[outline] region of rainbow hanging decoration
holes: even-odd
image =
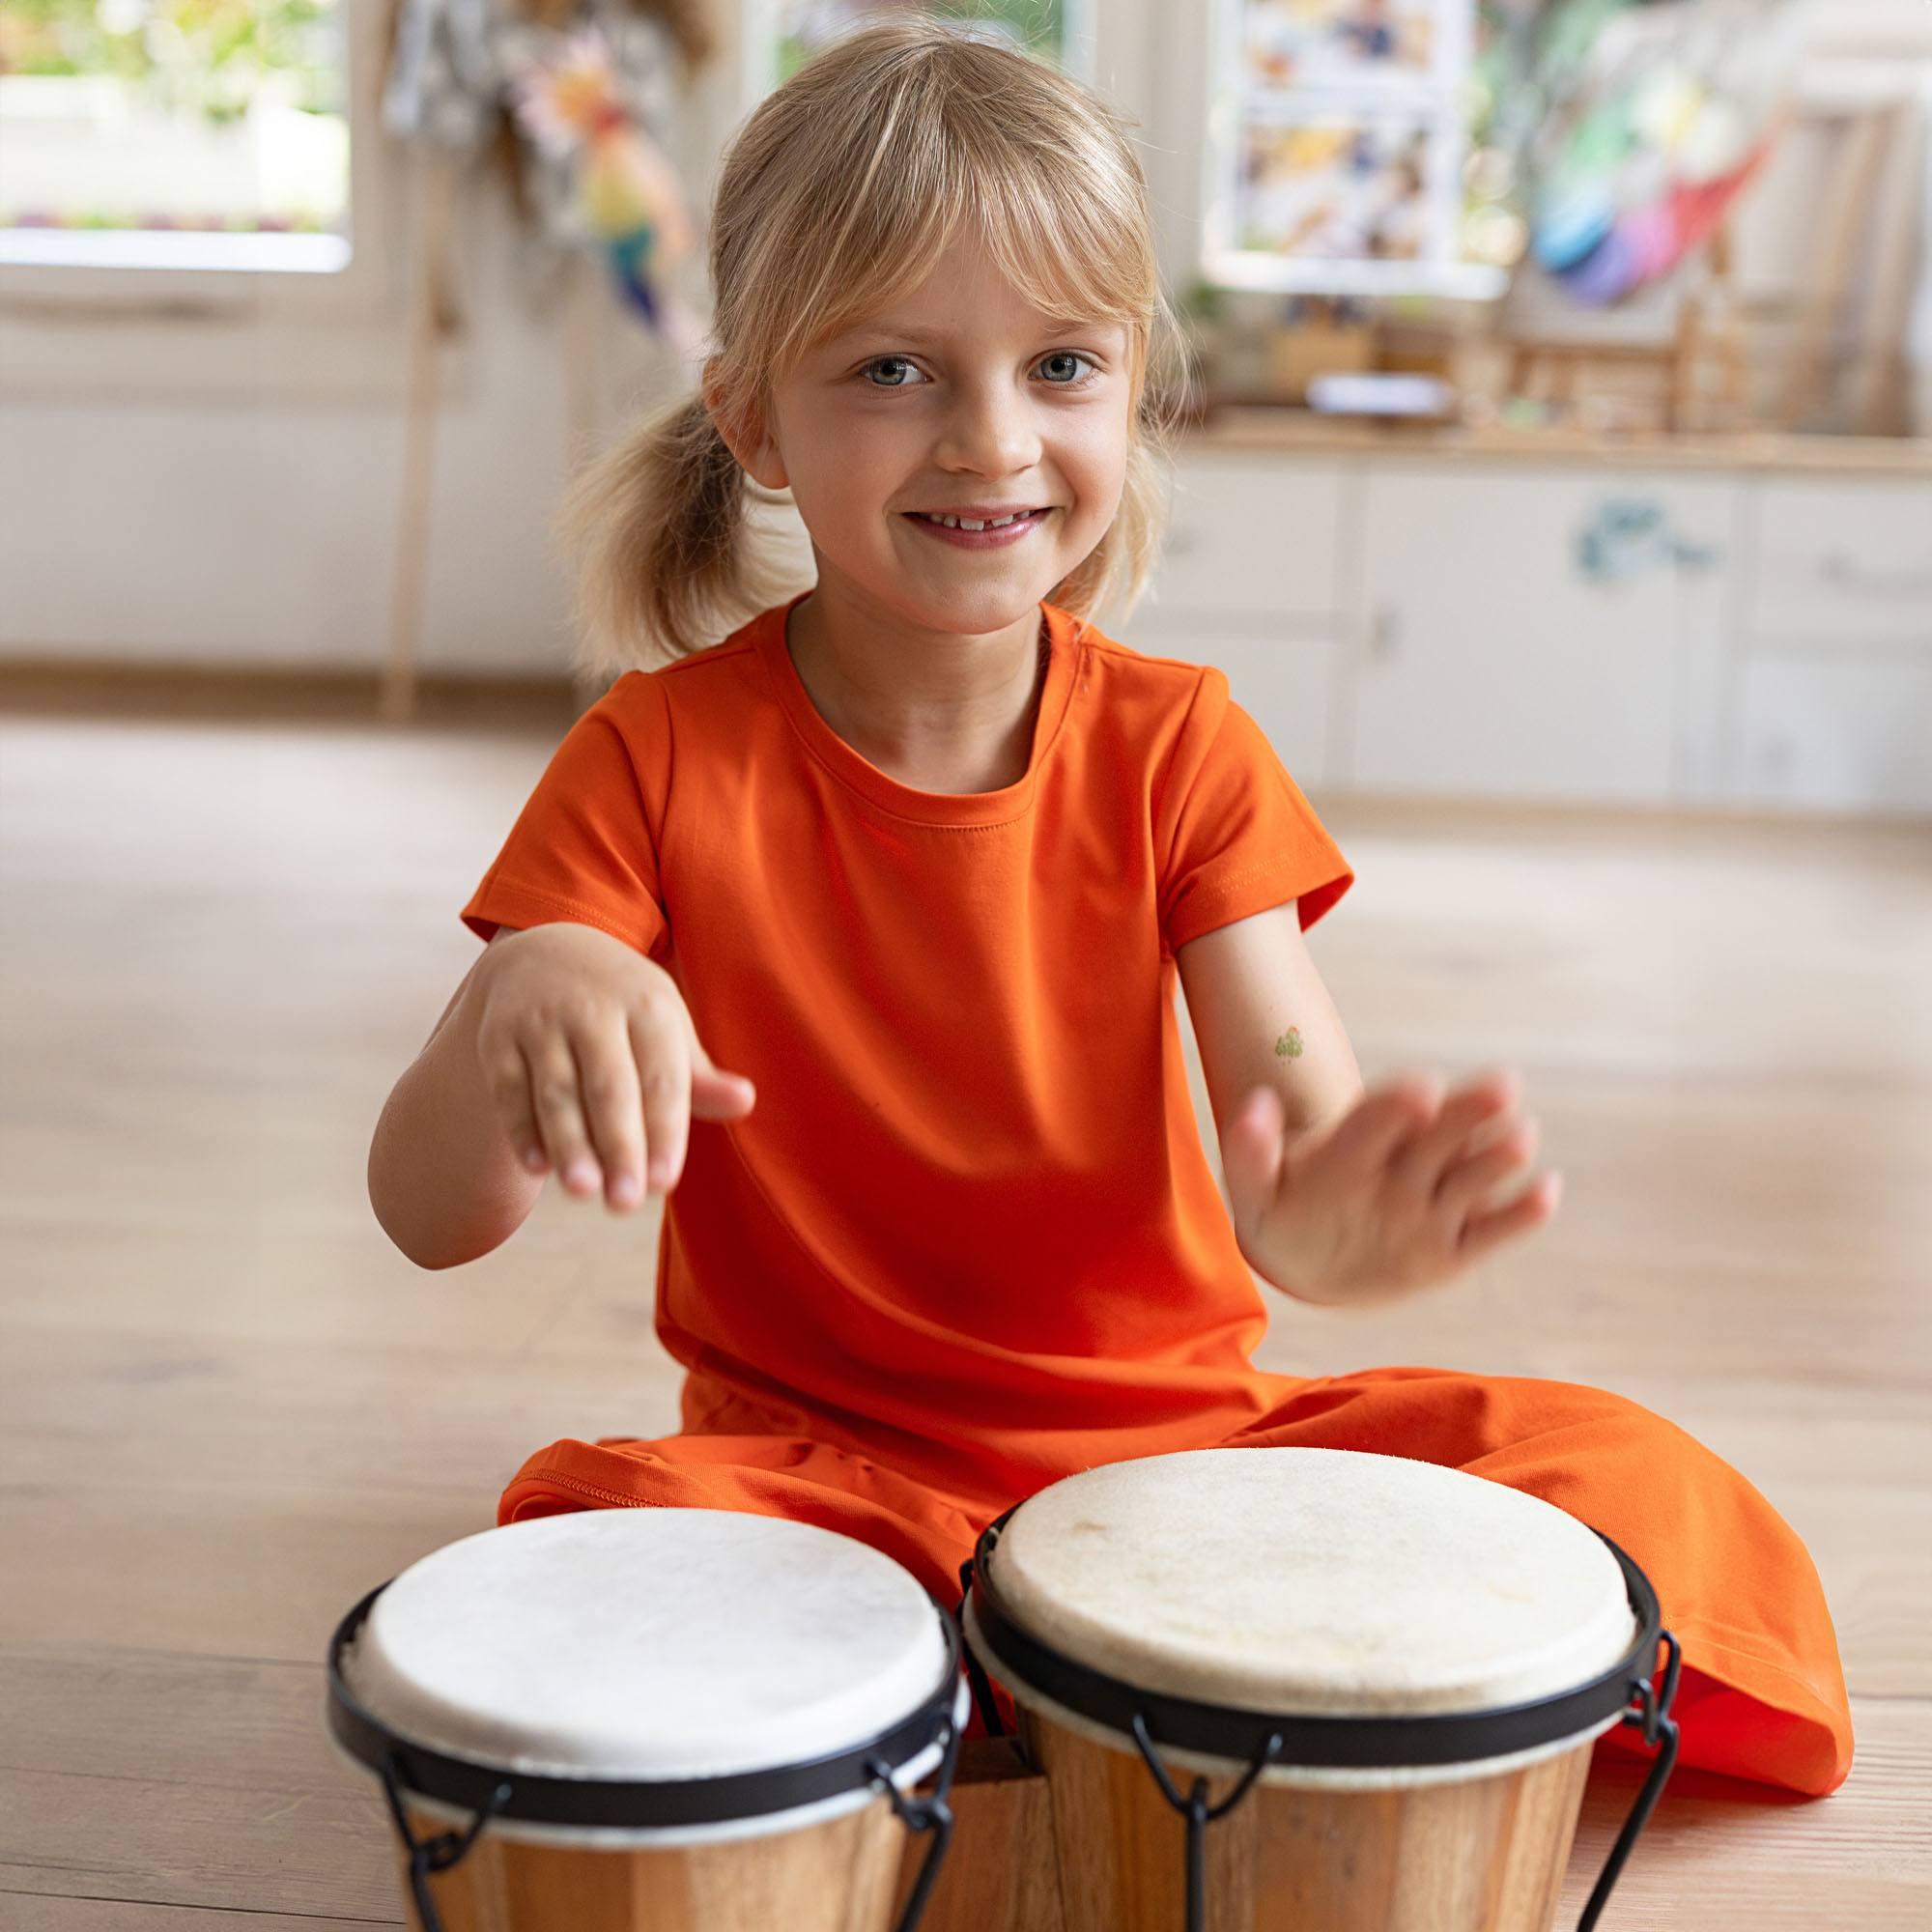
[[[634,118],[622,96],[608,45],[596,26],[585,26],[529,57],[509,82],[513,112],[529,140],[571,173],[568,207],[572,225],[580,238],[602,253],[621,293],[652,327],[676,335],[678,315],[663,287],[664,272],[691,249],[694,240],[676,174],[662,152]]]
[[[1595,307],[1611,304],[1664,277],[1714,233],[1764,162],[1776,137],[1789,64],[1783,37],[1769,28],[1777,7],[1756,6],[1753,35],[1737,6],[1660,8],[1655,23],[1628,14],[1612,22],[1600,43],[1605,56],[1538,141],[1530,245],[1534,257],[1577,300]]]

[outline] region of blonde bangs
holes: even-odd
[[[742,350],[763,363],[768,383],[782,382],[810,348],[882,310],[930,274],[955,235],[976,234],[1019,294],[1057,322],[1114,321],[1127,328],[1140,361],[1151,311],[1161,299],[1139,170],[1118,116],[1057,71],[1011,49],[927,22],[897,20],[854,31],[825,49],[753,114],[733,153],[749,185],[756,173],[772,184],[762,242],[721,270],[741,269],[748,298],[731,330]],[[758,122],[795,88],[798,92],[762,130]]]

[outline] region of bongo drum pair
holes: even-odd
[[[1658,1754],[1579,1921],[1592,1929],[1675,1761],[1678,1652],[1644,1574],[1617,1546],[1551,1504],[1467,1474],[1403,1458],[1326,1450],[1249,1448],[1163,1455],[1091,1469],[1040,1492],[989,1526],[962,1574],[968,1662],[989,1729],[1000,1721],[985,1673],[1010,1694],[1025,1753],[1044,1772],[1066,1932],[1550,1932],[1596,1737],[1618,1724],[1638,1724]]]
[[[487,1530],[434,1552],[366,1597],[342,1620],[329,1646],[327,1723],[337,1746],[381,1779],[400,1841],[406,1895],[418,1932],[889,1932],[909,1833],[930,1835],[897,1928],[917,1926],[950,1837],[948,1796],[968,1707],[956,1626],[902,1566],[850,1538],[796,1522],[710,1510],[636,1508],[561,1515]]]
[[[900,1565],[850,1538],[781,1520],[710,1510],[645,1508],[571,1513],[485,1531],[433,1553],[365,1598],[340,1624],[329,1648],[327,1723],[338,1746],[381,1779],[400,1843],[412,1920],[420,1932],[912,1932],[932,1901],[936,1932],[1550,1932],[1595,1738],[1619,1723],[1639,1725],[1658,1754],[1579,1921],[1592,1929],[1675,1760],[1678,1654],[1644,1575],[1615,1545],[1551,1505],[1476,1477],[1402,1458],[1311,1449],[1237,1449],[1152,1457],[1088,1471],[1043,1490],[986,1528],[963,1576],[962,1632]],[[1049,1827],[1019,1841],[983,1825],[987,1856],[976,1869],[972,1782],[953,1783],[967,1706],[963,1662],[997,1735],[996,1679],[1018,1716],[1026,1793]],[[935,1902],[957,1802],[961,1833]],[[987,1870],[1006,1845],[1025,1869]]]

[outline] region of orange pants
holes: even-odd
[[[1684,1652],[1680,1690],[1681,1763],[1819,1796],[1837,1788],[1853,1756],[1850,1713],[1833,1630],[1816,1570],[1800,1539],[1744,1476],[1668,1421],[1616,1395],[1576,1384],[1403,1366],[1299,1382],[1277,1408],[1216,1446],[1305,1446],[1397,1454],[1462,1469],[1549,1500],[1611,1538],[1645,1571]],[[791,1518],[854,1536],[900,1561],[949,1606],[958,1600],[958,1573],[984,1524],[1020,1498],[946,1492],[802,1433],[797,1413],[767,1416],[734,1396],[694,1402],[688,1384],[686,1413],[698,1427],[660,1439],[561,1440],[530,1457],[499,1499],[499,1523],[587,1507],[664,1505],[733,1509]],[[1632,1727],[1618,1727],[1600,1742],[1604,1751],[1642,1750]]]

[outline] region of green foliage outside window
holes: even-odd
[[[341,63],[336,52],[337,0],[8,0],[0,10],[0,75],[101,76],[132,83],[159,106],[200,113],[216,122],[240,120],[271,78],[290,105],[317,114],[344,112]]]
[[[967,22],[1004,26],[1016,43],[1035,55],[1059,65],[1065,58],[1063,9],[1059,0],[925,0],[920,11]],[[839,22],[853,24],[869,12],[891,13],[891,6],[868,7],[864,0],[848,0],[843,6],[789,0],[781,8],[776,54],[776,80],[782,83],[815,51],[828,27]]]

